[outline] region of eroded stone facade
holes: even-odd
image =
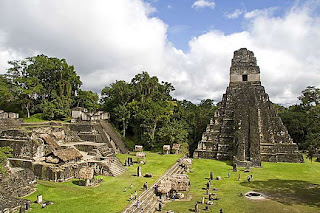
[[[303,162],[302,154],[299,154],[297,145],[293,142],[286,128],[283,124],[281,119],[275,111],[269,97],[260,81],[260,71],[253,53],[245,48],[243,48],[234,52],[232,63],[230,70],[230,82],[225,94],[220,102],[214,116],[210,121],[194,154],[194,158],[204,158],[224,160],[234,159],[232,160],[240,166],[261,166],[261,161],[278,162]]]

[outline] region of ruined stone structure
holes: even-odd
[[[13,149],[12,158],[8,159],[10,168],[31,170],[37,179],[56,181],[64,181],[76,177],[82,168],[89,168],[93,170],[95,175],[103,175],[116,176],[122,174],[126,169],[119,160],[115,156],[116,153],[127,153],[128,149],[117,132],[113,128],[104,115],[108,115],[108,113],[100,113],[100,115],[89,121],[78,120],[78,122],[69,124],[57,122],[25,123],[20,122],[13,127],[0,128],[0,147],[8,146]],[[8,118],[6,124],[11,120],[15,121],[17,118]]]
[[[80,107],[76,107],[72,109],[72,118],[71,122],[73,123],[79,121],[93,121],[102,120],[106,120],[110,119],[110,113],[108,112],[100,111],[92,112],[88,112],[88,110],[84,108]]]
[[[22,197],[34,192],[34,186],[36,182],[35,177],[32,171],[28,169],[14,168],[7,168],[7,174],[0,173],[0,212],[17,212],[21,208],[25,208],[28,203],[31,202],[23,199],[19,199],[18,197]]]
[[[276,162],[303,162],[302,155],[298,153],[298,147],[292,140],[289,135],[286,128],[283,124],[281,119],[275,111],[269,97],[260,81],[260,70],[253,53],[245,48],[242,48],[234,52],[230,72],[230,82],[225,94],[220,102],[214,116],[210,121],[194,154],[194,158],[204,158],[224,160],[232,159],[239,166],[261,166],[261,161]]]
[[[16,128],[21,126],[21,120],[19,118],[19,114],[10,112],[5,112],[2,110],[0,110],[0,131],[3,130]]]

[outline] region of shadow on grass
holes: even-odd
[[[72,180],[72,183],[76,185],[81,186],[83,183],[82,184],[83,180]]]
[[[266,181],[253,181],[250,183],[245,182],[241,183],[241,185],[252,188],[257,191],[264,193],[270,198],[282,203],[287,204],[297,204],[313,206],[320,207],[320,185],[311,183],[306,181],[298,180],[286,180],[274,179],[270,179]]]
[[[233,166],[233,161],[223,161],[227,164],[225,165]],[[231,167],[231,169],[232,169],[232,168]]]

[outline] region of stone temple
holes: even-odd
[[[230,70],[230,82],[225,94],[223,96],[221,102],[218,103],[218,108],[202,136],[202,140],[198,144],[197,148],[194,153],[194,158],[202,158],[224,160],[231,160],[239,166],[248,166],[261,167],[261,161],[274,162],[303,162],[302,154],[299,154],[297,145],[293,142],[286,128],[283,124],[281,119],[275,111],[269,97],[260,81],[260,69],[252,51],[248,51],[245,47],[235,51]]]

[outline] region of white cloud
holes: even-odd
[[[192,8],[198,9],[201,8],[206,8],[204,7],[212,8],[212,10],[215,6],[215,2],[211,1],[203,0],[198,0],[194,2],[192,6]]]
[[[268,8],[260,10],[258,9],[250,11],[245,13],[244,16],[247,20],[248,19],[254,18],[258,16],[271,16],[274,12],[274,11],[278,9],[277,7],[272,7]]]
[[[225,16],[226,18],[231,19],[236,19],[237,18],[244,13],[244,11],[240,9],[236,9],[234,12],[230,13],[226,13]]]
[[[273,17],[270,12],[259,13],[245,20],[245,31],[227,35],[218,31],[211,31],[194,38],[189,43],[190,51],[186,53],[175,48],[167,38],[168,27],[160,18],[148,17],[155,10],[140,0],[93,0],[88,3],[84,1],[69,0],[43,1],[31,0],[27,2],[23,0],[1,0],[0,14],[3,16],[0,20],[0,73],[4,73],[7,66],[6,61],[31,56],[37,53],[42,53],[61,58],[66,58],[69,64],[73,64],[84,83],[84,89],[91,89],[98,92],[105,86],[117,80],[130,80],[138,72],[147,71],[152,75],[156,75],[162,80],[170,82],[175,86],[176,90],[174,95],[180,99],[184,98],[194,101],[198,101],[205,98],[220,100],[229,82],[229,69],[234,50],[245,47],[255,52],[261,71],[262,82],[273,101],[277,103],[291,104],[297,101],[297,97],[306,86],[313,85],[320,87],[320,60],[320,18],[311,13],[314,6],[296,6],[287,12],[284,17]]]

